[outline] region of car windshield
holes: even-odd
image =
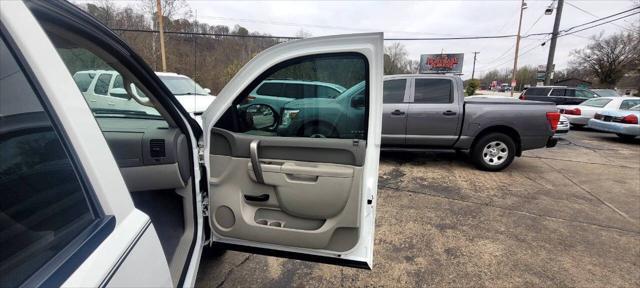
[[[601,97],[616,97],[620,96],[615,90],[609,89],[595,89],[591,91],[593,91]]]
[[[190,78],[183,76],[169,76],[161,75],[159,77],[166,86],[168,87],[172,94],[176,95],[197,95],[208,96],[209,94],[198,84]]]

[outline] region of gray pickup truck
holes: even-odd
[[[455,76],[433,75],[394,75],[385,77],[384,81],[382,143],[382,150],[440,150],[444,149],[468,152],[474,164],[480,169],[490,171],[499,171],[505,168],[525,150],[555,146],[557,140],[553,138],[560,115],[553,103],[547,102],[526,101],[509,98],[488,98],[477,97],[465,100],[462,80]],[[278,134],[311,137],[343,138],[354,137],[364,132],[365,123],[352,120],[364,117],[349,117],[364,112],[364,83],[358,83],[335,98],[319,99],[300,99],[286,103],[280,112],[282,117],[278,129]]]

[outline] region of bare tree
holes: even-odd
[[[177,18],[192,19],[192,12],[190,7],[186,0],[161,0],[162,11],[163,17],[171,19]],[[154,20],[157,12],[156,0],[146,0],[139,2],[139,10],[145,15],[151,16]]]
[[[405,47],[400,43],[397,42],[388,46],[385,46],[384,51],[385,54],[384,59],[384,74],[401,74],[409,72],[410,61],[408,59],[408,53]]]
[[[600,84],[606,87],[614,87],[619,80],[630,70],[637,70],[640,66],[640,36],[636,33],[619,33],[606,37],[598,36],[592,37],[592,42],[583,49],[573,50],[572,55],[574,58],[571,63],[574,67],[587,70],[597,78]]]
[[[312,34],[310,32],[306,31],[302,28],[295,33],[295,37],[303,38],[307,38],[312,37]]]

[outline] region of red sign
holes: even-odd
[[[459,63],[457,57],[449,57],[446,55],[444,55],[440,57],[431,57],[427,59],[427,65],[433,68],[440,68],[453,69],[453,67]]]
[[[516,85],[516,80],[512,80],[511,83],[511,87],[515,87]]]
[[[459,53],[455,54],[422,54],[420,60],[419,73],[461,73],[463,64],[464,57],[464,53]]]

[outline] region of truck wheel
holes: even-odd
[[[471,157],[472,161],[478,169],[489,171],[501,171],[511,164],[515,156],[516,150],[515,144],[512,138],[502,133],[491,133],[481,137],[476,143],[472,149]]]
[[[324,124],[319,124],[315,124],[307,125],[305,126],[303,131],[302,136],[306,137],[317,138],[337,138],[337,134],[334,128],[328,125]]]
[[[620,134],[616,133],[616,134],[619,138],[623,140],[628,141],[635,139],[636,136],[634,135]]]

